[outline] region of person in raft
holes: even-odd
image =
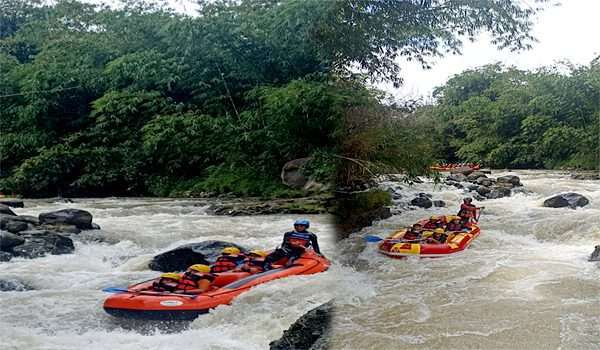
[[[477,214],[476,216],[477,210],[484,208],[483,207],[479,208],[472,204],[472,198],[468,197],[464,198],[463,202],[457,215],[461,217],[463,223],[476,222]]]
[[[317,254],[322,256],[317,240],[317,235],[306,230],[310,227],[310,222],[305,219],[301,219],[294,222],[294,231],[285,232],[281,246],[265,257],[265,270],[271,269],[273,263],[284,258],[288,258],[288,263],[302,255],[306,248],[312,247],[312,248]]]
[[[230,246],[223,249],[220,256],[216,260],[211,266],[211,271],[209,272],[216,273],[225,272],[230,271],[235,269],[243,263],[246,257],[241,252],[237,247]]]
[[[441,244],[446,242],[447,236],[444,232],[444,228],[436,228],[433,232],[433,234],[426,239],[426,243],[433,244]]]
[[[261,250],[251,250],[247,255],[244,261],[243,265],[242,265],[233,271],[239,271],[248,272],[254,274],[264,272],[265,258],[267,255],[267,253]]]
[[[461,218],[459,216],[455,216],[451,221],[446,227],[447,231],[453,232],[458,231],[463,231],[465,228],[461,222]]]
[[[181,280],[181,276],[177,273],[169,272],[171,273],[165,273],[161,274],[159,279],[153,282],[152,287],[153,290],[159,292],[172,292],[176,290],[179,282]]]
[[[212,283],[216,276],[210,272],[211,270],[210,266],[202,264],[195,264],[188,268],[181,277],[176,287],[175,292],[184,293],[197,294],[205,292],[212,288]]]
[[[445,217],[443,216],[440,217],[436,216],[431,216],[428,222],[427,221],[423,227],[425,229],[432,230],[436,228],[443,228],[445,224]]]
[[[419,223],[415,223],[412,227],[408,228],[404,235],[402,236],[403,240],[411,241],[418,240],[421,238],[421,234],[423,229],[423,226]]]

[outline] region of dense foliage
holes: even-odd
[[[600,62],[597,58],[587,66],[576,66],[564,64],[532,71],[524,71],[498,65],[490,65],[461,73],[436,90],[437,104],[423,109],[418,113],[423,120],[428,120],[436,134],[436,149],[439,156],[447,161],[483,162],[486,166],[516,168],[574,168],[597,169],[600,165]]]
[[[0,191],[15,191],[28,196],[81,195],[193,195],[202,192],[232,192],[243,195],[282,194],[278,176],[282,165],[290,159],[311,156],[316,160],[308,169],[323,180],[332,179],[334,166],[363,160],[402,169],[423,169],[421,157],[405,148],[413,145],[406,130],[383,121],[377,93],[370,91],[359,73],[367,73],[370,78],[399,82],[397,56],[420,60],[425,64],[428,56],[459,50],[462,40],[487,30],[499,45],[518,49],[528,45],[529,19],[535,10],[524,8],[516,1],[401,0],[393,1],[365,0],[337,1],[305,0],[239,0],[200,1],[197,16],[180,15],[167,8],[138,1],[125,1],[116,8],[67,0],[46,3],[39,0],[0,0]],[[352,116],[357,110],[380,115],[375,124],[354,123]],[[367,147],[356,146],[363,139]]]

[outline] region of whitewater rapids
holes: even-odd
[[[31,260],[18,258],[6,263],[0,263],[0,280],[19,281],[33,287],[31,291],[0,292],[0,349],[50,349],[54,350],[87,349],[267,349],[269,342],[280,337],[283,331],[307,311],[335,297],[351,299],[369,291],[363,290],[348,294],[357,278],[351,269],[340,268],[336,263],[333,225],[329,216],[321,215],[307,216],[311,221],[311,231],[317,233],[322,252],[335,262],[328,272],[314,275],[290,277],[261,285],[240,296],[230,306],[221,306],[186,325],[168,325],[158,322],[121,320],[108,315],[102,310],[102,304],[107,295],[100,290],[108,286],[124,287],[133,282],[155,277],[160,273],[148,270],[147,265],[154,255],[187,243],[213,239],[235,242],[250,248],[272,249],[281,242],[282,233],[289,230],[297,216],[279,215],[244,217],[211,216],[206,214],[206,206],[199,206],[192,201],[148,199],[103,199],[99,200],[77,200],[70,204],[41,201],[25,201],[26,208],[13,210],[20,215],[36,215],[42,212],[72,207],[90,211],[103,230],[86,232],[74,237],[75,253],[66,255],[53,255]]]
[[[403,184],[391,184],[403,187],[404,198],[410,200],[417,192],[427,192],[446,202],[447,207],[406,211],[377,223],[342,242],[344,261],[369,278],[362,279],[366,288],[374,288],[376,295],[358,302],[338,304],[333,326],[331,349],[600,349],[600,264],[586,261],[596,244],[600,244],[600,181],[573,180],[566,174],[542,171],[522,171],[509,173],[493,173],[493,177],[511,174],[519,176],[528,193],[519,193],[507,198],[474,202],[485,207],[480,223],[482,233],[465,252],[447,258],[394,260],[377,253],[375,244],[365,245],[361,237],[367,234],[386,235],[394,230],[435,214],[455,214],[465,193],[455,188],[425,183],[409,188]],[[543,200],[555,194],[570,191],[579,193],[591,200],[588,206],[574,210],[565,208],[555,209],[542,207]]]

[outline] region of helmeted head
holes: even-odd
[[[189,270],[202,273],[209,273],[211,269],[210,268],[208,265],[202,264],[193,264],[195,265],[191,265],[188,269]]]
[[[267,256],[267,253],[265,251],[259,250],[253,250],[248,253],[249,257],[250,256],[260,257],[263,258]]]
[[[474,200],[470,197],[467,197],[463,199],[464,203],[470,203]]]
[[[454,223],[460,223],[460,217],[454,217],[451,222]]]
[[[412,228],[416,230],[418,230],[422,229],[423,225],[422,227],[422,224],[418,223],[416,223],[412,225]]]
[[[300,226],[304,226],[304,229],[308,229],[310,226],[310,224],[309,220],[305,219],[299,219],[294,222],[294,227],[296,228]]]
[[[443,228],[436,228],[433,232],[435,233],[433,234],[439,235],[444,233],[445,232]]]
[[[164,273],[160,275],[160,278],[170,279],[173,280],[178,281],[182,278],[181,277],[179,274],[171,272],[167,273]]]
[[[240,249],[236,248],[238,247],[228,246],[230,247],[227,247],[222,250],[222,254],[225,255],[237,255],[241,253]]]

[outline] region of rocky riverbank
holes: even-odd
[[[10,261],[13,257],[34,258],[50,254],[56,255],[72,253],[75,248],[70,236],[79,234],[84,230],[92,230],[101,228],[92,222],[92,214],[86,211],[77,209],[65,209],[57,211],[41,213],[37,216],[17,215],[8,205],[0,204],[0,261]],[[13,207],[23,207],[23,202],[11,203]]]

